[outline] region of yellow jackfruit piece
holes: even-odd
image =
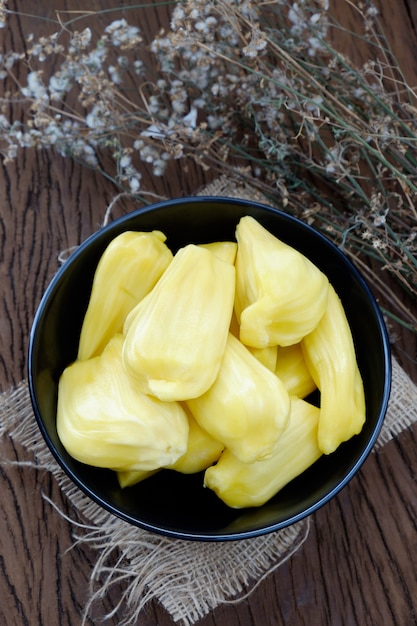
[[[302,340],[303,353],[308,367],[320,391],[320,419],[318,431],[318,440],[320,449],[326,454],[330,454],[342,443],[361,431],[366,417],[365,398],[363,384],[356,359],[355,349],[348,321],[342,304],[333,287],[330,285],[326,311],[316,328]]]
[[[216,440],[200,426],[184,403],[185,408],[189,421],[189,435],[186,453],[181,457],[172,465],[168,468],[186,474],[196,473],[204,470],[218,460],[224,448],[224,444]]]
[[[198,245],[209,250],[223,260],[234,265],[237,251],[237,243],[229,241],[220,241],[218,242],[212,242]]]
[[[273,235],[251,216],[244,216],[237,225],[236,234],[238,245],[236,260],[236,291],[235,308],[240,327],[240,339],[244,344],[257,348],[262,348],[272,345],[286,346],[298,342],[315,327],[325,311],[327,299],[328,279],[310,260],[294,248],[286,244]]]
[[[289,394],[300,398],[304,398],[314,391],[317,387],[313,379],[305,361],[301,343],[297,343],[286,347],[280,347],[277,356],[275,371],[276,374],[284,384]]]
[[[238,339],[229,333],[221,367],[214,384],[202,395],[186,402],[194,417],[201,427],[217,440],[221,442],[235,454],[241,461],[250,462],[268,456],[287,425],[290,406],[289,396],[284,386],[275,375],[258,361]]]
[[[201,428],[191,414],[187,407],[184,405],[185,411],[188,417],[189,423],[189,433],[187,447],[186,451],[174,464],[167,466],[167,469],[174,470],[186,474],[190,474],[200,472],[206,469],[218,460],[224,448],[224,445],[215,440],[205,431]],[[133,470],[129,468],[117,471],[117,475],[119,483],[122,488],[131,486],[140,482],[153,475],[160,470],[148,471]]]
[[[142,470],[137,470],[125,469],[123,470],[116,470],[119,484],[122,489],[128,487],[132,486],[141,482],[159,472],[160,470],[158,469],[150,471]]]
[[[246,346],[249,350],[255,357],[259,361],[272,372],[275,372],[277,361],[277,356],[278,346],[274,345],[272,346],[268,346],[264,348],[255,348],[250,346]]]
[[[151,470],[174,463],[187,449],[189,424],[185,411],[179,403],[162,402],[154,397],[140,393],[132,387],[122,365],[123,335],[114,335],[100,356],[84,361],[76,361],[65,369],[59,380],[57,411],[57,432],[62,443],[71,456],[86,464],[114,469],[129,467],[140,470]]]
[[[243,463],[235,457],[231,451],[226,448],[217,464],[209,468],[205,472],[204,485],[215,492],[219,498],[232,508],[256,507],[263,505],[293,479],[298,476],[314,463],[322,454],[317,443],[317,431],[320,412],[318,408],[298,398],[292,397],[291,402],[290,421],[277,443],[270,457],[253,463]]]
[[[272,346],[268,346],[264,348],[254,348],[250,346],[246,346],[253,355],[266,367],[272,371],[275,372],[277,357],[278,346],[274,345]],[[240,328],[237,319],[235,311],[234,310],[230,326],[230,331],[235,337],[239,339],[240,333]]]
[[[174,257],[165,243],[166,237],[161,231],[143,232],[127,231],[115,237],[107,247],[102,255],[95,272],[91,294],[81,331],[78,353],[78,360],[85,360],[100,354],[113,335],[121,332],[127,314],[153,287]]]
[[[164,401],[183,400],[201,395],[212,385],[218,373],[226,344],[233,308],[235,284],[235,269],[233,265],[220,259],[207,249],[191,244],[179,250],[161,278],[152,290],[128,315],[125,327],[126,337],[123,352],[123,365],[140,391],[152,394]]]

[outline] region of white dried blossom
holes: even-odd
[[[127,168],[131,165],[132,161],[132,159],[130,155],[128,154],[124,154],[120,159],[119,164],[122,169],[126,169]]]
[[[152,164],[156,161],[159,160],[159,151],[155,148],[157,147],[147,144],[140,150],[140,157],[142,161],[148,164]]]
[[[197,110],[195,107],[191,107],[189,113],[184,116],[182,120],[182,123],[186,126],[190,128],[195,129],[197,126]]]
[[[69,47],[68,51],[71,56],[86,48],[90,45],[92,37],[92,33],[90,28],[86,27],[83,31],[80,32],[76,31],[71,35]]]
[[[119,68],[112,65],[108,66],[108,71],[110,78],[114,84],[119,85],[122,83],[122,77]]]
[[[303,10],[298,3],[293,3],[288,12],[288,18],[293,25],[304,28],[305,24],[305,14]]]
[[[247,45],[242,48],[242,53],[246,56],[250,58],[256,58],[260,52],[266,48],[267,44],[267,37],[265,33],[256,28],[254,28],[251,34],[251,40]]]
[[[186,110],[186,106],[184,101],[187,98],[181,99],[175,98],[173,99],[172,100],[172,109],[174,113],[179,114],[183,114]]]
[[[322,17],[322,13],[315,13],[313,14],[312,14],[309,20],[309,23],[313,25],[315,25],[319,22]]]
[[[136,59],[133,63],[133,65],[134,71],[136,75],[140,76],[143,74],[144,68],[144,64],[142,60],[138,59]]]
[[[51,123],[46,126],[43,130],[43,136],[42,141],[50,146],[54,145],[60,141],[63,137],[62,130],[59,125],[55,121],[51,121]]]
[[[218,24],[218,19],[215,17],[211,15],[212,16],[208,16],[205,20],[206,23],[209,28],[216,28]]]
[[[131,193],[136,194],[138,193],[140,189],[140,185],[141,181],[139,176],[137,175],[129,178],[128,182],[130,191]]]
[[[29,50],[29,54],[37,59],[41,62],[45,61],[48,57],[52,55],[61,53],[64,49],[62,45],[58,43],[58,32],[56,32],[51,35],[47,37],[40,37],[33,45]]]
[[[17,156],[18,149],[18,145],[13,143],[10,143],[7,147],[5,153],[5,155],[6,161],[10,161],[14,160]]]
[[[151,51],[157,55],[170,52],[172,50],[172,46],[171,39],[166,36],[162,37],[158,35],[152,42],[150,46]]]
[[[162,159],[163,158],[159,158],[154,160],[152,169],[154,176],[160,177],[163,176],[166,170],[167,163],[166,160]]]
[[[323,45],[321,41],[321,40],[316,37],[309,37],[308,40],[309,47],[308,48],[308,52],[309,56],[313,57],[316,56],[317,52],[318,51],[323,49]]]
[[[172,132],[162,124],[158,125],[152,124],[146,129],[141,132],[141,137],[150,137],[156,139],[162,139],[169,136]]]
[[[213,96],[218,96],[220,92],[220,87],[219,83],[214,83],[211,87],[211,92]]]
[[[378,16],[379,12],[377,8],[374,4],[369,4],[371,5],[367,8],[365,13],[367,17],[374,18]]]
[[[17,130],[12,135],[18,146],[24,148],[30,148],[36,145],[37,141],[40,137],[40,133],[34,130],[27,131]],[[45,143],[49,144],[47,141]]]
[[[119,161],[119,179],[123,181],[127,181],[130,185],[130,181],[134,179],[140,180],[140,175],[139,173],[133,164],[130,156],[125,151]]]
[[[147,104],[147,108],[150,114],[157,115],[160,111],[161,104],[159,99],[157,95],[153,95],[149,97]]]
[[[143,140],[144,139],[137,139],[133,142],[133,146],[134,150],[139,151],[144,147],[145,143]]]
[[[97,168],[99,164],[95,151],[93,147],[93,146],[86,144],[84,147],[83,158],[84,162],[89,166],[93,168]]]
[[[82,57],[82,61],[78,68],[82,72],[84,68],[88,68],[88,70],[97,73],[102,69],[108,54],[108,52],[105,46],[99,45]]]
[[[140,34],[140,29],[135,26],[129,25],[126,20],[123,18],[118,20],[113,21],[110,25],[106,27],[104,32],[109,38],[112,45],[124,49],[130,49],[136,46],[142,42],[142,38]]]
[[[33,71],[28,74],[27,79],[27,85],[21,88],[22,95],[28,98],[37,100],[39,102],[43,101],[47,101],[49,98],[48,94],[47,89],[41,78],[41,71]]]
[[[186,16],[184,9],[180,4],[176,4],[172,12],[172,15],[170,25],[171,30],[176,30],[182,22]]]
[[[55,73],[49,80],[49,84],[48,87],[51,99],[54,100],[61,100],[66,93],[72,88],[73,82],[69,76],[66,74]]]
[[[98,161],[95,155],[94,149],[83,138],[79,137],[74,141],[70,144],[67,148],[74,157],[77,158],[88,165],[92,167],[97,167]]]
[[[9,51],[4,55],[0,53],[0,70],[2,79],[6,78],[13,68],[16,63],[22,58],[22,54],[13,51]]]
[[[109,113],[102,104],[99,104],[94,106],[90,112],[86,116],[85,120],[88,127],[94,130],[102,130],[108,128],[109,118]]]
[[[201,21],[196,22],[195,26],[193,27],[199,32],[207,32],[209,31],[209,27],[207,25],[205,21],[199,20]]]
[[[218,115],[213,115],[209,114],[207,117],[207,121],[208,127],[212,130],[217,130],[225,126],[226,118],[223,117]]]

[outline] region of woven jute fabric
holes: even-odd
[[[0,436],[9,437],[22,448],[22,460],[17,463],[30,468],[51,472],[75,510],[74,519],[65,517],[73,527],[74,544],[87,544],[96,551],[96,560],[91,572],[89,600],[85,606],[84,621],[89,614],[94,603],[104,597],[112,585],[125,580],[119,607],[120,625],[135,624],[144,606],[152,599],[159,601],[171,615],[174,622],[190,626],[220,604],[240,601],[251,593],[262,580],[297,552],[308,536],[310,520],[307,518],[290,527],[264,536],[233,542],[195,542],[165,538],[132,526],[107,512],[90,500],[70,481],[55,461],[40,434],[32,410],[27,381],[23,380],[20,384],[0,395]],[[381,447],[417,421],[417,388],[397,362],[393,360],[392,394],[386,418],[375,448]],[[261,200],[249,187],[232,185],[227,179],[219,179],[202,191],[201,195],[216,195]],[[13,462],[3,458],[2,463]]]

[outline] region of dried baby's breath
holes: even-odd
[[[5,161],[11,161],[22,148],[47,148],[85,163],[114,181],[121,191],[145,202],[150,190],[143,187],[142,172],[144,164],[152,168],[154,176],[164,176],[169,161],[193,159],[200,167],[228,173],[237,179],[242,177],[274,202],[321,230],[356,259],[378,289],[386,290],[381,272],[389,272],[411,298],[417,295],[416,233],[417,229],[417,137],[416,94],[403,78],[380,29],[377,8],[368,0],[358,4],[343,0],[362,19],[363,31],[351,35],[365,39],[374,52],[368,62],[359,68],[331,45],[339,26],[332,18],[328,0],[267,0],[188,0],[173,2],[170,26],[151,41],[152,73],[147,68],[140,28],[140,7],[131,7],[130,19],[111,20],[97,39],[88,27],[77,31],[60,19],[56,32],[30,41],[26,55],[14,52],[0,54],[0,79],[17,86],[2,103],[14,101],[24,110],[23,122],[8,119],[5,106],[0,116],[0,145]],[[416,315],[393,297],[391,314],[416,331]],[[100,156],[104,151],[112,157],[115,169],[104,169]],[[7,18],[6,2],[0,0],[0,26]],[[19,84],[17,66],[26,66],[26,81]],[[67,108],[67,97],[74,97],[78,106]],[[52,59],[54,71],[45,72],[47,61]]]

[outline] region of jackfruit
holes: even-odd
[[[301,341],[305,361],[320,392],[320,418],[318,432],[319,448],[326,454],[330,454],[342,443],[361,431],[366,418],[365,398],[363,384],[357,361],[351,330],[342,304],[334,288],[330,285],[326,311],[316,328]]]
[[[304,398],[314,391],[317,387],[312,377],[305,361],[301,343],[297,343],[286,347],[280,347],[277,355],[275,371],[276,374],[284,384],[289,394],[300,398]]]
[[[199,472],[204,470],[218,460],[224,448],[223,444],[215,439],[199,425],[185,404],[183,402],[189,421],[189,434],[187,448],[186,452],[172,465],[169,468],[185,474],[190,474]]]
[[[321,270],[302,254],[273,235],[251,216],[243,216],[237,225],[236,234],[238,245],[236,260],[236,290],[235,309],[240,327],[240,339],[244,344],[257,348],[264,348],[272,345],[285,346],[297,343],[316,326],[325,311],[327,299],[328,279]]]
[[[275,372],[277,363],[277,356],[278,346],[274,345],[263,348],[255,348],[250,346],[246,346],[253,355],[259,361],[272,372]]]
[[[157,473],[160,469],[145,471],[147,470],[138,470],[125,469],[121,470],[116,470],[117,476],[118,481],[121,488],[123,489],[127,487],[130,487],[141,482]]]
[[[179,403],[162,402],[154,397],[140,393],[132,387],[122,365],[123,336],[119,334],[112,338],[100,356],[84,361],[76,361],[65,369],[59,381],[57,412],[57,431],[62,444],[72,457],[86,464],[112,469],[125,468],[144,470],[153,470],[173,463],[184,454],[187,448],[189,425],[186,413]]]
[[[289,396],[283,384],[273,373],[260,363],[238,339],[229,333],[220,371],[213,385],[201,396],[185,401],[197,422],[216,440],[221,442],[243,462],[251,462],[270,455],[275,444],[287,425],[290,406]]]
[[[225,450],[217,463],[205,471],[204,483],[206,487],[212,489],[225,504],[233,508],[257,507],[262,505],[279,492],[282,488],[312,465],[322,454],[317,443],[317,432],[320,410],[315,406],[301,399],[292,397],[289,423],[276,444],[270,457],[251,463],[244,463],[237,459],[230,449]]]
[[[233,308],[235,285],[235,269],[233,265],[220,259],[210,251],[191,243],[178,251],[163,275],[153,289],[128,315],[125,326],[126,337],[123,350],[123,364],[139,391],[151,394],[165,401],[183,400],[201,395],[212,385],[218,374],[226,344]]]
[[[82,326],[78,351],[78,360],[86,360],[101,353],[108,342],[115,334],[121,332],[127,314],[153,287],[174,257],[165,243],[166,237],[161,231],[143,232],[126,231],[120,234],[111,241],[101,257],[95,272],[89,302]]]
[[[186,474],[201,472],[218,460],[224,448],[223,444],[219,443],[200,427],[185,405],[183,405],[189,421],[189,433],[186,452],[173,464],[166,467],[166,469],[174,470]],[[160,470],[150,471],[131,470],[129,467],[119,471],[117,473],[119,483],[122,488],[134,485],[153,475]]]
[[[223,260],[233,265],[235,262],[237,251],[237,243],[230,241],[219,241],[217,242],[213,242],[201,244],[198,244],[199,246],[207,249],[213,253]]]

